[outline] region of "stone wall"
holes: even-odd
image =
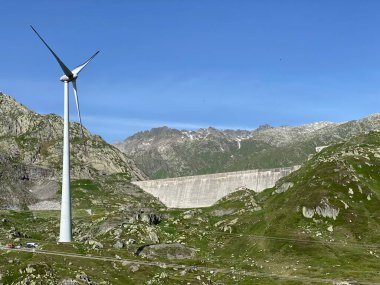
[[[223,197],[231,193],[241,189],[246,188],[259,192],[265,189],[273,187],[278,180],[283,177],[298,169],[301,166],[293,166],[295,167],[280,168],[264,170],[254,170],[203,175],[172,178],[132,182],[137,186],[156,197],[167,206],[171,208],[188,208],[205,207],[210,206]]]

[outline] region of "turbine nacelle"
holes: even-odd
[[[65,82],[70,82],[74,80],[78,77],[78,74],[74,74],[69,77],[65,74],[60,77],[60,81]]]

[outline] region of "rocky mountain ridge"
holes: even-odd
[[[316,147],[332,144],[352,137],[360,133],[380,129],[380,114],[375,114],[365,118],[342,123],[324,122],[318,122],[294,127],[288,126],[274,127],[264,125],[252,131],[244,130],[218,130],[214,128],[200,129],[196,131],[178,130],[166,127],[150,129],[150,131],[140,132],[128,138],[122,142],[117,142],[113,144],[133,159],[137,165],[141,169],[152,179],[223,172],[255,169],[260,168],[268,168],[285,167],[303,163],[315,152]]]
[[[141,139],[148,141],[144,142],[143,146],[147,146],[154,140],[167,138],[168,139],[173,139],[184,141],[197,141],[215,137],[224,138],[230,141],[235,141],[238,147],[240,142],[245,140],[254,139],[261,136],[267,140],[278,145],[284,144],[290,141],[295,137],[317,131],[328,126],[334,126],[339,125],[339,123],[327,122],[315,122],[317,123],[306,124],[301,126],[293,127],[289,126],[273,127],[269,125],[263,125],[252,131],[244,130],[230,130],[232,129],[221,130],[211,127],[194,131],[192,130],[179,130],[166,127],[167,126],[152,129],[148,131],[139,132],[126,139],[124,142],[131,140],[136,140]],[[115,145],[122,147],[123,142],[115,142]]]
[[[55,114],[40,115],[30,110],[7,95],[0,93],[0,190],[2,194],[0,200],[0,207],[11,208],[21,208],[42,200],[56,199],[60,188],[61,179],[63,119]],[[71,179],[98,179],[98,177],[122,173],[128,174],[129,179],[139,180],[145,178],[144,174],[139,170],[131,159],[114,147],[108,144],[99,136],[90,134],[85,128],[83,137],[78,123],[70,123],[70,130],[71,139],[70,143],[71,151]]]

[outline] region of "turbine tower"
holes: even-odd
[[[71,209],[72,211],[71,202],[70,179],[70,152],[69,129],[69,82],[71,82],[73,86],[74,94],[82,135],[84,136],[78,98],[76,82],[79,74],[83,69],[99,52],[99,50],[85,62],[72,70],[68,69],[67,67],[33,27],[31,26],[33,30],[53,55],[60,66],[64,74],[60,79],[64,84],[64,122],[63,145],[63,157],[62,180],[62,190],[61,209],[59,242],[72,242],[72,218]]]

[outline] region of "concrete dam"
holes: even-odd
[[[262,170],[253,170],[233,172],[181,177],[164,179],[140,181],[131,182],[140,187],[140,188],[156,197],[169,208],[189,208],[206,207],[210,206],[223,197],[231,193],[245,188],[250,189],[256,192],[260,192],[265,189],[273,187],[278,180],[283,177],[300,168],[300,166],[295,166],[291,167]]]

